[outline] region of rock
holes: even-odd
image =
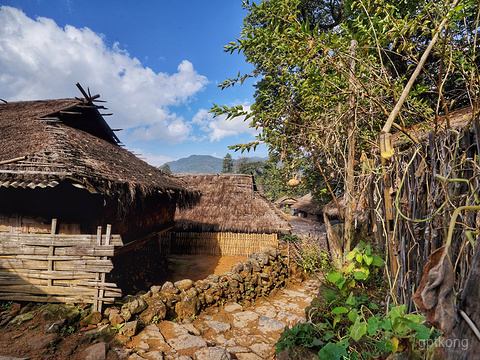
[[[151,323],[154,318],[157,322],[161,320],[165,319],[167,311],[166,307],[162,300],[158,297],[152,298],[147,301],[148,304],[148,308],[140,314],[140,318],[146,323]]]
[[[100,312],[96,311],[93,311],[83,319],[80,322],[80,326],[84,326],[97,324],[101,322],[102,318],[102,314]]]
[[[233,273],[239,274],[242,270],[243,272],[244,266],[243,262],[238,262],[238,263],[232,266],[231,271]]]
[[[115,348],[114,350],[117,355],[118,359],[121,360],[126,360],[133,351],[133,349]]]
[[[224,309],[228,312],[231,313],[235,311],[242,311],[243,309],[243,307],[237,303],[230,303],[232,304],[228,304]]]
[[[231,329],[231,325],[227,323],[216,321],[206,321],[207,325],[211,328],[218,333],[221,333],[227,331]]]
[[[199,330],[192,324],[185,324],[181,325],[188,333],[196,336],[200,336],[201,334]]]
[[[256,260],[261,267],[265,266],[269,262],[269,258],[267,254],[263,252],[259,253],[255,253],[250,255],[249,258],[250,261],[255,260]]]
[[[52,323],[46,324],[44,327],[44,332],[48,334],[49,333],[59,333],[61,329],[65,326],[66,320],[67,319],[61,319]]]
[[[135,354],[137,353],[132,353],[128,358],[128,360],[145,360],[145,358],[140,356],[141,355]]]
[[[259,315],[252,311],[243,311],[245,312],[234,313],[233,315],[234,317],[233,326],[242,329],[248,326],[249,323],[258,319]]]
[[[127,322],[121,329],[123,334],[130,337],[135,336],[137,332],[138,326],[138,321],[129,321],[131,322]]]
[[[145,358],[149,360],[163,360],[165,359],[164,355],[162,351],[152,351],[144,354]]]
[[[179,302],[175,304],[175,311],[180,318],[185,318],[192,317],[198,314],[198,313],[200,309],[200,302],[197,296],[191,297],[186,294],[182,296],[182,300]]]
[[[34,317],[34,311],[26,313],[19,315],[17,315],[14,319],[9,322],[9,325],[19,325],[27,321],[29,321],[33,319]]]
[[[173,349],[178,350],[176,351],[190,348],[199,347],[197,348],[207,347],[207,344],[205,340],[200,337],[187,334],[188,335],[182,335],[179,337],[175,339],[171,339],[167,340],[167,342]]]
[[[46,348],[57,342],[60,339],[58,334],[48,334],[48,335],[35,338],[31,339],[29,339],[29,343],[28,345],[31,349],[36,350],[38,350]]]
[[[148,306],[147,302],[141,298],[140,297],[128,296],[124,302],[125,302],[123,306],[122,305],[122,310],[125,308],[129,310],[130,314],[134,315],[140,313],[145,310]],[[123,312],[122,315],[123,317]]]
[[[113,316],[109,317],[109,320],[112,326],[115,327],[124,322],[125,322],[125,319],[119,314],[113,314]]]
[[[195,352],[195,356],[196,360],[231,360],[232,358],[228,351],[226,349],[219,347],[212,347],[208,348],[205,348]]]
[[[132,315],[129,309],[127,304],[125,304],[121,309],[120,315],[125,321],[129,321],[132,317]]]
[[[47,320],[54,320],[66,319],[66,325],[71,325],[77,320],[80,315],[80,309],[73,305],[61,304],[46,304],[38,309],[38,314],[42,316]]]
[[[173,284],[173,283],[167,281],[167,282],[164,283],[161,289],[161,292],[165,294],[177,294],[180,292]]]
[[[158,285],[155,285],[151,286],[150,290],[153,296],[154,296],[160,292],[162,287]]]
[[[204,291],[208,289],[210,287],[210,283],[206,280],[197,280],[194,284],[196,287]]]
[[[85,360],[105,360],[107,356],[107,352],[109,348],[108,344],[104,342],[100,342],[91,346],[84,350],[85,354]]]
[[[227,350],[231,353],[235,354],[237,357],[238,359],[238,354],[241,353],[249,353],[250,351],[249,349],[241,346],[232,346],[227,348]]]
[[[250,347],[252,350],[254,352],[259,356],[264,359],[268,358],[269,356],[273,355],[273,350],[271,345],[264,342],[260,342],[262,343],[256,343],[251,345]]]
[[[146,292],[143,294],[138,296],[142,299],[145,300],[151,297],[152,296],[152,292],[150,290]]]
[[[164,336],[162,335],[157,326],[152,324],[153,325],[149,325],[140,333],[139,338],[143,340],[153,340],[157,341],[161,343],[166,343]]]
[[[182,291],[186,291],[192,287],[194,283],[193,281],[189,279],[184,279],[186,280],[181,280],[174,283],[174,285],[178,290]]]
[[[264,358],[257,355],[253,353],[237,353],[236,356],[238,360],[263,360]]]
[[[265,253],[268,257],[269,255],[270,260],[273,260],[277,258],[278,254],[278,253],[277,249],[273,248],[268,248],[264,250],[263,249],[263,253]]]
[[[278,320],[269,317],[263,316],[261,316],[259,320],[258,329],[263,332],[279,331],[284,329],[286,325],[286,324]]]

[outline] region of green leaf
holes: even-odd
[[[330,331],[325,331],[322,337],[322,341],[323,340],[327,342],[335,336],[334,332]]]
[[[364,262],[369,266],[372,264],[373,260],[373,256],[370,256],[366,254],[364,254],[363,257]]]
[[[371,264],[371,265],[375,266],[380,267],[384,266],[384,260],[380,257],[376,255],[373,255],[373,260]]]
[[[345,277],[341,277],[336,283],[337,286],[341,291],[342,289],[345,284],[347,280]]]
[[[344,307],[338,307],[334,308],[331,312],[333,314],[344,314],[348,313],[348,309],[347,309]]]
[[[351,338],[355,340],[355,341],[359,341],[363,335],[365,335],[367,331],[367,323],[361,320],[361,317],[357,317],[357,318],[354,324],[351,329],[350,334]]]
[[[344,272],[347,273],[347,274],[352,272],[355,267],[355,263],[353,262],[352,262],[345,268]]]
[[[352,251],[348,253],[346,257],[346,260],[349,261],[350,261],[355,258],[356,254],[356,252],[354,251]]]
[[[367,278],[367,275],[362,271],[356,271],[354,274],[354,278],[358,280],[363,280]]]
[[[333,283],[336,283],[342,276],[343,275],[339,272],[329,272],[327,275],[327,280]]]
[[[354,297],[353,292],[350,292],[349,296],[345,302],[347,305],[354,306],[356,302],[355,295]]]
[[[348,316],[349,320],[353,323],[355,323],[358,317],[358,313],[357,309],[353,309],[349,312]]]
[[[367,329],[368,333],[370,336],[374,336],[379,328],[380,328],[380,323],[378,319],[375,317],[373,316],[369,318],[367,322]]]
[[[357,254],[356,256],[356,260],[358,263],[362,263],[363,258],[362,254]]]
[[[332,343],[330,342],[321,349],[318,353],[319,358],[321,359],[336,360],[340,360],[348,355],[346,349],[342,344],[336,343]]]
[[[431,335],[430,329],[423,325],[424,324],[416,323],[412,323],[410,326],[412,330],[416,331],[416,338],[419,340],[424,340],[424,341],[429,339]]]

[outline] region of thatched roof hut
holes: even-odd
[[[199,190],[202,194],[198,206],[179,210],[176,216],[174,230],[161,236],[160,245],[164,253],[198,254],[211,255],[231,255],[246,256],[270,247],[277,247],[279,235],[289,233],[291,228],[287,220],[282,213],[263,197],[256,185],[253,176],[240,174],[174,174],[176,178],[183,180],[190,186]]]
[[[268,233],[287,233],[291,230],[288,221],[259,191],[252,175],[236,174],[173,174],[177,178],[182,180],[194,188],[200,190],[202,195],[198,205],[193,207],[177,211],[175,228],[185,231],[216,232]]]
[[[93,103],[98,96],[83,99],[73,98],[56,100],[26,101],[0,104],[0,195],[2,199],[0,213],[28,214],[33,216],[56,217],[73,222],[77,221],[89,231],[97,225],[111,223],[116,231],[131,236],[138,235],[138,231],[146,232],[154,229],[158,224],[173,221],[175,206],[187,206],[198,200],[199,193],[186,188],[179,179],[174,178],[141,160],[120,146],[120,142],[99,111],[106,108]],[[125,225],[126,215],[131,223]],[[147,215],[145,209],[155,212]]]

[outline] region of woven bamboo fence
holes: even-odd
[[[466,205],[479,205],[480,189],[480,166],[479,151],[480,141],[478,128],[461,131],[451,130],[442,135],[429,134],[428,140],[422,146],[412,147],[404,151],[399,151],[394,160],[382,175],[371,177],[371,202],[374,213],[377,241],[388,253],[388,265],[397,302],[407,304],[408,312],[414,309],[412,297],[419,284],[428,256],[438,248],[444,245],[452,213],[456,208]],[[456,276],[455,288],[457,293],[463,289],[470,268],[474,245],[480,231],[480,211],[463,211],[457,220],[451,248],[452,254],[451,258]],[[393,215],[389,221],[385,210],[385,194],[391,198]],[[387,175],[389,179],[385,181]]]
[[[95,310],[101,310],[102,303],[112,303],[114,299],[121,296],[121,291],[116,284],[105,282],[106,275],[114,268],[110,259],[114,254],[114,247],[123,245],[120,235],[112,235],[110,225],[107,226],[106,234],[102,235],[102,230],[100,226],[96,235],[65,235],[55,234],[56,224],[56,218],[52,222],[52,230],[50,234],[28,234],[0,233],[0,300],[7,300],[41,302],[86,303],[92,303]]]
[[[202,233],[184,232],[167,232],[159,236],[160,253],[165,254],[181,254],[204,255],[218,255],[247,256],[253,253],[260,252],[267,248],[278,248],[278,238],[277,234],[259,234],[237,233],[226,232],[218,233],[206,232]]]

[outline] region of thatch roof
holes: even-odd
[[[464,128],[468,125],[472,125],[473,124],[472,120],[474,115],[472,107],[464,107],[466,108],[457,109],[451,112],[448,117],[450,128],[459,130]],[[421,142],[427,141],[430,131],[435,130],[435,124],[433,118],[432,120],[420,123],[407,128],[408,133],[416,137]],[[397,130],[392,136],[392,143],[397,147],[403,147],[411,142],[405,134]],[[437,119],[437,131],[440,133],[444,133],[447,126],[447,116],[443,115]]]
[[[321,212],[321,208],[317,203],[313,202],[311,193],[308,193],[299,199],[296,203],[291,206],[291,208],[296,210],[311,214],[320,214]]]
[[[289,233],[290,225],[286,219],[257,189],[253,176],[240,174],[173,174],[177,178],[181,179],[194,188],[200,190],[202,194],[199,204],[193,208],[176,211],[176,231],[223,232],[264,233]]]
[[[290,206],[297,203],[298,201],[298,199],[290,197],[284,196],[275,201],[274,204],[277,206],[286,206],[286,205]]]
[[[175,194],[180,204],[188,205],[198,197],[198,192],[187,190],[185,184],[141,160],[119,145],[119,141],[98,110],[106,108],[94,104],[91,98],[87,99],[68,99],[15,102],[0,104],[0,187],[20,187],[33,189],[47,186],[54,187],[63,181],[71,181],[74,186],[87,189],[92,193],[99,193],[108,197],[119,197],[124,206],[133,201],[136,196],[145,196],[163,194],[171,195]]]

